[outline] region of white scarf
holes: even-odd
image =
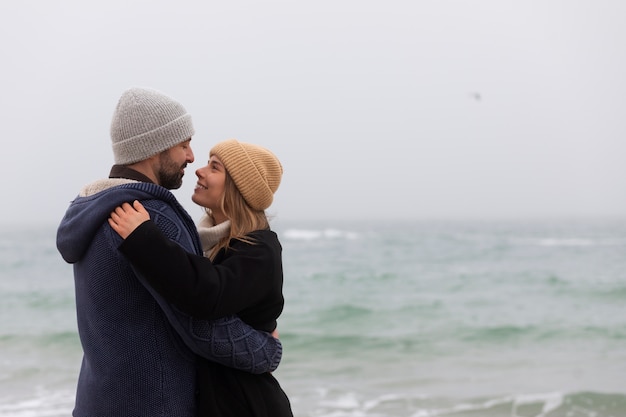
[[[230,232],[230,220],[227,220],[219,224],[215,225],[212,218],[206,213],[205,213],[197,224],[198,231],[202,245],[204,257],[208,257],[210,251],[219,241],[221,239],[228,236]]]

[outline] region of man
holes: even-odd
[[[57,231],[57,248],[65,260],[74,266],[78,329],[84,354],[78,381],[74,417],[123,416],[172,416],[190,417],[195,415],[195,355],[200,355],[224,365],[254,373],[273,371],[278,366],[282,353],[280,342],[267,333],[254,331],[235,316],[212,321],[199,321],[186,316],[169,305],[146,285],[142,276],[134,271],[129,263],[117,249],[122,240],[110,227],[107,220],[112,210],[122,203],[137,200],[141,201],[161,230],[188,251],[202,255],[201,244],[193,221],[169,190],[181,187],[185,167],[195,159],[189,143],[194,133],[191,117],[180,103],[157,91],[133,87],[122,94],[115,111],[111,126],[111,137],[115,163],[108,178],[86,185],[69,207]]]

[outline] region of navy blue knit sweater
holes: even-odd
[[[77,197],[70,205],[58,229],[57,246],[63,258],[74,266],[78,328],[84,354],[78,382],[76,401],[73,415],[77,417],[146,416],[195,416],[195,375],[197,355],[227,366],[253,373],[262,373],[275,370],[283,353],[281,343],[267,333],[256,331],[234,316],[211,321],[194,320],[169,305],[154,291],[147,289],[144,280],[117,249],[122,240],[107,223],[110,212],[121,203],[139,199],[150,213],[152,219],[168,237],[190,252],[201,254],[201,247],[193,221],[168,190],[155,184],[134,183],[110,187],[91,187],[95,194]]]

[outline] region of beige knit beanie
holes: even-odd
[[[141,161],[168,149],[192,137],[195,133],[190,116],[182,105],[168,96],[155,90],[135,87],[125,91],[119,100],[112,119],[110,132],[115,163],[121,165],[126,165]]]
[[[214,155],[218,157],[224,165],[226,170],[233,180],[236,186],[249,206],[257,210],[265,210],[270,206],[273,200],[273,195],[279,187],[283,171],[281,163],[274,154],[261,146],[240,142],[235,139],[230,139],[219,143],[211,149],[210,156]]]

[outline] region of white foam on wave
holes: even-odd
[[[11,402],[6,401],[0,397],[0,416],[23,417],[64,417],[71,414],[74,404],[74,392],[53,392],[41,391],[33,398],[29,398]]]
[[[363,405],[363,410],[370,410],[386,402],[399,401],[405,400],[405,397],[397,394],[385,394],[370,400],[366,400]]]
[[[590,239],[578,238],[565,238],[557,239],[551,238],[553,239],[542,239],[537,243],[541,246],[546,246],[550,247],[559,246],[569,246],[573,247],[578,246],[582,247],[585,246],[593,246],[597,244],[597,243]]]
[[[411,417],[435,417],[448,415],[452,416],[458,413],[473,412],[490,409],[502,405],[511,404],[511,417],[545,417],[551,412],[559,408],[563,404],[564,398],[564,394],[557,392],[550,393],[530,394],[524,394],[512,396],[507,396],[476,403],[462,403],[446,409],[421,409],[411,415]],[[520,407],[534,404],[543,404],[541,411],[537,414],[530,415],[526,414],[518,414]]]
[[[552,411],[560,407],[563,403],[564,394],[557,392],[552,393],[520,395],[515,397],[513,404],[512,415],[517,417],[517,409],[522,405],[541,403],[544,403],[541,412],[534,417],[544,417]]]
[[[561,392],[532,393],[528,394],[513,394],[479,400],[467,400],[453,403],[438,407],[425,407],[426,404],[432,404],[432,397],[425,395],[409,395],[397,393],[390,393],[369,397],[364,396],[354,391],[334,392],[320,387],[317,391],[318,398],[312,414],[321,417],[355,417],[382,416],[387,411],[392,409],[396,412],[406,411],[410,417],[451,417],[472,414],[502,412],[511,417],[547,417],[565,404],[565,395]],[[429,400],[424,403],[422,400]]]
[[[620,238],[593,238],[571,237],[569,238],[547,238],[535,240],[533,244],[546,247],[580,247],[603,246],[626,246],[626,239]]]
[[[336,397],[337,398],[323,400],[321,403],[324,406],[335,409],[347,410],[356,409],[360,407],[360,403],[355,393],[349,392]]]
[[[320,230],[302,229],[289,229],[282,233],[282,237],[293,240],[317,240],[324,239],[333,240],[338,239],[353,240],[359,238],[359,234],[354,232],[338,230],[339,229],[324,229]]]
[[[316,390],[320,398],[318,404],[319,408],[315,410],[315,415],[322,417],[364,417],[372,415],[380,415],[377,413],[371,414],[370,412],[385,403],[389,402],[406,401],[406,397],[399,394],[384,394],[373,398],[365,399],[355,392],[332,393],[327,389],[319,388]]]

